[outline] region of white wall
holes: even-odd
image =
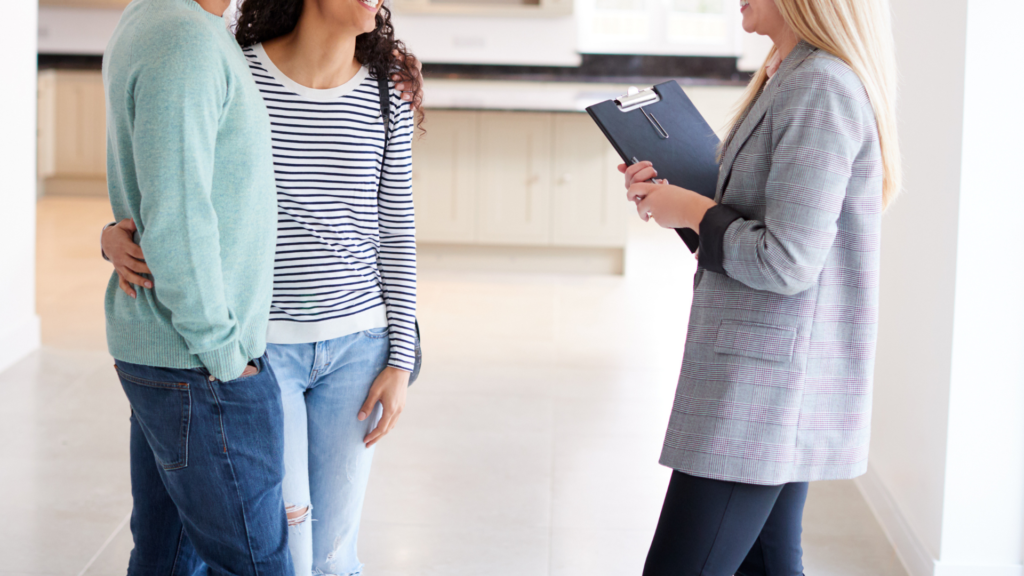
[[[737,62],[737,69],[743,72],[753,72],[759,69],[764,63],[771,48],[773,43],[769,37],[756,34],[751,34],[743,32],[741,38],[741,53]]]
[[[1024,157],[1024,110],[1024,81],[1019,73],[1009,73],[1008,57],[1019,57],[1024,48],[1024,34],[1019,27],[1024,20],[1024,8],[1018,0],[987,1],[970,0],[966,16],[967,30],[956,296],[941,557],[942,574],[979,575],[968,567],[986,565],[990,574],[1021,575],[1024,538],[1024,225],[1024,184],[1018,171]]]
[[[1009,0],[946,0],[938,11],[933,0],[893,0],[897,49],[901,78],[900,127],[906,174],[904,195],[884,217],[880,325],[870,472],[860,484],[913,576],[1020,576],[1024,521],[1024,374],[1024,238],[1016,214],[1024,213],[1024,187],[1013,169],[1024,157],[1019,76],[1007,65],[1008,57],[1019,52],[1019,32],[1011,27],[1024,17],[1020,4]]]
[[[36,36],[37,0],[21,0],[4,6],[5,30],[0,36],[0,54],[4,54],[4,90],[0,91],[0,124],[3,128],[0,144],[0,199],[4,207],[0,212],[0,372],[40,345],[39,321],[35,309],[36,96]]]
[[[940,546],[952,338],[962,130],[966,0],[947,0],[944,10],[930,10],[934,0],[893,0],[895,34],[900,78],[899,127],[904,160],[905,192],[883,218],[880,324],[876,370],[871,466],[899,503],[901,511],[933,557],[938,557]]]

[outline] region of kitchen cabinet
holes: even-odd
[[[517,269],[529,269],[528,260],[540,263],[540,270],[576,269],[621,273],[626,239],[626,220],[631,208],[624,200],[621,176],[615,168],[620,159],[587,115],[573,112],[536,112],[428,110],[425,125],[427,133],[414,139],[413,183],[417,215],[417,236],[422,253],[435,260],[462,261],[474,269],[490,257],[492,261],[515,261]]]
[[[501,269],[621,273],[624,265],[627,220],[633,208],[624,201],[618,157],[587,115],[578,111],[497,110],[464,104],[452,107],[426,109],[425,135],[417,135],[413,143],[413,184],[417,215],[417,235],[424,263],[442,262],[476,270],[494,263]],[[103,88],[100,71],[43,70],[39,76],[39,189],[46,194],[106,195],[105,121]],[[555,110],[578,99],[563,86],[540,85],[530,97],[507,97],[502,99],[540,106],[546,101]],[[462,90],[465,99],[487,103],[487,99]]]
[[[100,71],[46,70],[39,73],[38,90],[38,173],[43,194],[106,195],[106,137],[104,92]]]
[[[553,182],[551,228],[551,239],[553,244],[568,246],[623,246],[625,242],[624,199],[623,177],[615,167],[622,161],[589,116],[580,114],[554,114]]]
[[[67,7],[80,8],[96,8],[119,9],[123,9],[129,4],[130,0],[39,0],[39,6],[46,6]]]
[[[470,16],[512,17],[524,18],[553,17],[564,17],[572,14],[574,1],[570,0],[393,0],[394,10],[401,14],[417,14],[444,15],[465,17]]]
[[[478,181],[478,210],[479,226],[478,239],[483,243],[523,245],[545,245],[551,242],[551,177],[552,151],[551,114],[508,112],[488,112],[479,115],[480,153]]]
[[[431,111],[428,117],[428,136],[424,139],[415,139],[413,145],[414,157],[413,190],[430,190],[430,192],[416,195],[417,235],[421,241],[438,242],[475,242],[477,238],[477,219],[476,168],[478,160],[478,112]]]
[[[738,57],[743,54],[742,29],[739,25],[741,13],[730,0],[673,0],[669,2],[651,2],[644,0],[581,0],[575,4],[578,29],[577,46],[581,53]]]

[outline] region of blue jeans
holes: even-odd
[[[388,328],[379,328],[356,333],[327,341],[303,344],[268,344],[268,356],[278,378],[284,412],[285,459],[284,500],[289,513],[289,543],[298,576],[327,575],[349,576],[362,574],[362,566],[357,554],[357,540],[363,503],[374,449],[367,449],[363,440],[380,419],[381,405],[377,405],[369,418],[361,422],[356,418],[377,375],[386,367],[389,354]]]
[[[134,542],[128,569],[128,576],[213,574],[247,576],[292,576],[293,567],[287,546],[287,524],[281,489],[283,470],[283,440],[280,396],[275,377],[264,357],[253,361],[260,373],[228,382],[220,382],[201,369],[166,369],[117,361],[115,367],[131,406],[130,463],[133,504],[131,526]]]

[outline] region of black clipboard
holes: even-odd
[[[586,108],[586,110],[627,165],[632,165],[635,161],[651,161],[660,178],[668,179],[669,183],[691,190],[714,199],[719,173],[718,151],[719,139],[676,81],[668,81],[644,90],[630,89],[629,93],[613,100],[607,100]],[[676,229],[678,234],[692,253],[699,247],[699,236],[690,229]]]

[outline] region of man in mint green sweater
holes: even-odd
[[[134,218],[148,269],[161,281],[131,298],[118,289],[117,276],[111,278],[105,297],[108,345],[131,408],[131,473],[134,504],[131,523],[134,543],[128,575],[191,574],[207,565],[212,573],[238,575],[292,575],[287,545],[287,521],[281,494],[283,471],[282,413],[279,388],[264,358],[276,230],[276,207],[268,116],[244,57],[221,17],[229,0],[135,0],[126,8],[104,56],[103,70],[107,107],[109,196],[116,219]]]

